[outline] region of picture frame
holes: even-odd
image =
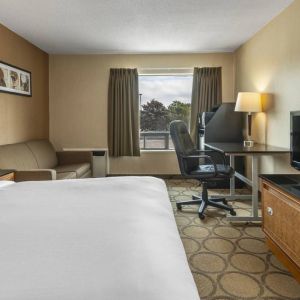
[[[31,72],[13,65],[0,61],[0,92],[13,94],[28,97],[32,97],[32,83]]]

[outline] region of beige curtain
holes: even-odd
[[[108,96],[108,136],[109,154],[114,157],[125,156],[140,156],[139,141],[139,106],[138,83],[138,74],[137,69],[111,69],[110,72]]]
[[[191,123],[190,130],[192,138],[196,144],[198,140],[198,136],[197,129],[198,131],[197,120],[198,113],[199,113],[211,110],[215,106],[221,104],[222,100],[222,72],[221,67],[212,67],[198,68],[194,68],[193,79],[192,97],[191,112]]]

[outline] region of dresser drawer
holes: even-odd
[[[262,196],[263,202],[263,229],[267,236],[269,236],[299,267],[300,263],[300,204],[294,199],[283,193],[271,185],[264,183],[263,186]]]

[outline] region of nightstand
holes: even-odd
[[[14,181],[14,170],[1,170],[0,168],[0,180],[5,180]]]

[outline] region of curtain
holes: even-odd
[[[198,68],[194,68],[193,79],[192,97],[191,110],[191,123],[190,130],[192,138],[196,144],[198,140],[198,128],[197,124],[198,114],[204,112],[209,111],[215,106],[221,104],[222,100],[222,82],[221,67],[212,67]]]
[[[108,139],[109,153],[111,157],[128,156],[140,156],[139,141],[139,106],[138,83],[138,74],[137,69],[110,69],[109,87],[108,94]]]

